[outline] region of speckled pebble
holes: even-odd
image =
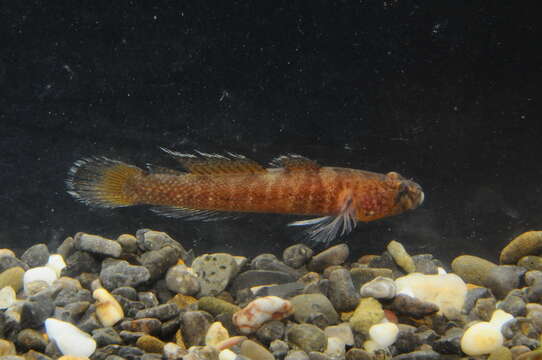
[[[282,256],[284,263],[289,266],[296,269],[301,267],[307,263],[311,258],[313,254],[313,250],[307,246],[303,244],[295,244],[285,249]]]
[[[216,295],[225,289],[233,277],[237,274],[238,270],[237,262],[235,260],[230,254],[222,253],[216,253],[214,254],[207,254],[197,257],[192,264],[192,268],[199,278],[201,287],[200,296]]]
[[[309,324],[295,324],[287,330],[286,337],[289,343],[293,345],[297,346],[302,349],[306,352],[315,351],[323,351],[327,344],[327,339],[324,332],[316,326]]]
[[[167,271],[165,279],[168,289],[176,293],[191,296],[198,294],[200,290],[200,284],[197,277],[193,274],[188,271],[185,265],[175,265]]]
[[[93,253],[104,256],[119,257],[122,251],[120,244],[113,240],[106,239],[100,236],[79,232],[74,237],[74,244],[76,249]]]
[[[33,267],[44,266],[47,262],[50,254],[48,248],[46,244],[40,243],[42,244],[36,244],[27,249],[21,256],[21,260],[27,263],[29,267]]]
[[[144,266],[131,265],[126,261],[119,261],[114,264],[108,266],[102,269],[100,273],[100,279],[104,287],[110,290],[123,286],[130,286],[135,287],[149,280],[150,278],[150,273]]]

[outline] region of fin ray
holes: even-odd
[[[202,210],[182,207],[168,206],[155,206],[150,209],[155,213],[164,216],[173,218],[177,218],[185,220],[200,221],[208,222],[229,219],[235,219],[240,217],[244,214],[240,213],[225,212],[212,210]]]
[[[305,170],[310,170],[314,171],[319,170],[321,166],[315,161],[300,155],[294,154],[288,154],[277,157],[271,161],[271,165],[275,167],[282,167],[288,171]]]
[[[262,173],[266,171],[260,164],[242,155],[227,152],[227,155],[213,154],[202,152],[198,150],[193,151],[197,154],[181,153],[161,147],[161,150],[174,157],[185,168],[191,173],[196,174],[208,175],[213,174],[240,174],[245,173],[247,174]]]

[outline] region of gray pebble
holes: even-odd
[[[274,284],[281,284],[294,282],[296,278],[287,273],[274,271],[260,270],[250,270],[237,275],[231,285],[230,290],[232,294],[236,294],[239,290],[249,288],[256,286]],[[202,293],[203,291],[203,284],[202,286]]]
[[[179,251],[174,247],[170,246],[166,246],[158,250],[151,250],[144,253],[139,257],[140,264],[147,268],[149,272],[151,280],[155,280],[160,278],[164,276],[168,269],[177,263],[179,256]]]
[[[308,354],[310,360],[331,360],[333,359],[329,356],[321,352],[316,352],[312,351]]]
[[[141,359],[145,352],[137,347],[112,344],[98,349],[96,351],[92,356],[93,359],[100,360],[110,359],[108,356],[115,355],[121,358],[132,360]]]
[[[404,275],[405,274],[394,261],[392,256],[388,251],[384,251],[381,256],[376,257],[369,262],[369,268],[386,268],[392,270],[392,278],[396,278]]]
[[[129,320],[125,320],[120,323],[119,327],[123,330],[135,333],[141,333],[153,335],[159,335],[162,324],[158,319],[154,318],[140,318],[142,319]]]
[[[92,331],[92,336],[96,342],[99,347],[103,347],[112,344],[122,344],[123,340],[122,339],[116,330],[110,327],[105,328],[99,328]]]
[[[122,246],[115,241],[104,238],[100,236],[79,232],[74,236],[75,244],[75,248],[79,250],[85,251],[100,255],[114,257],[116,258],[120,256],[122,252]]]
[[[360,289],[362,285],[378,277],[385,277],[392,278],[393,274],[391,269],[383,268],[354,268],[350,270],[353,283],[354,283],[355,288]]]
[[[510,265],[500,265],[490,269],[483,281],[484,285],[489,288],[498,299],[503,299],[510,291],[519,287],[521,278],[526,271],[526,269],[521,267]]]
[[[537,280],[527,288],[526,295],[529,302],[536,302],[538,303],[542,301],[542,280]]]
[[[200,296],[213,296],[218,294],[224,290],[231,280],[238,273],[238,266],[233,256],[225,253],[216,253],[214,254],[206,254],[198,257],[193,261],[192,266],[193,271],[196,273],[200,282]]]
[[[481,287],[476,287],[474,288],[468,289],[467,292],[466,298],[464,303],[462,311],[467,314],[471,312],[475,305],[477,300],[481,298],[485,298],[493,296],[492,295],[489,290],[489,289]]]
[[[64,239],[64,240],[59,246],[55,252],[60,255],[64,258],[62,259],[67,259],[75,250],[75,242],[74,240],[71,236]]]
[[[365,284],[360,288],[360,293],[361,297],[373,297],[377,299],[392,299],[396,294],[396,287],[395,283],[392,279],[385,277],[378,277]]]
[[[402,294],[398,294],[394,299],[392,304],[392,308],[399,313],[408,315],[412,316],[416,318],[421,318],[427,315],[436,313],[439,309],[437,305],[429,302],[425,302],[417,298]]]
[[[349,249],[348,245],[344,244],[338,244],[327,249],[312,257],[312,258],[308,265],[309,271],[322,272],[326,267],[334,265],[340,265],[345,262],[349,255]]]
[[[260,289],[255,293],[255,297],[270,296],[277,296],[286,299],[298,295],[302,293],[305,286],[297,282],[287,283],[279,285],[271,286],[267,286]]]
[[[432,350],[420,350],[418,351],[414,351],[409,353],[403,354],[398,355],[393,357],[393,360],[437,360],[441,359],[442,355]]]
[[[446,331],[445,335],[434,341],[432,346],[434,350],[442,354],[456,354],[458,355],[462,353],[461,348],[460,342],[464,332],[462,328],[451,328]]]
[[[529,286],[533,285],[534,283],[538,281],[542,281],[542,271],[534,270],[530,270],[525,273],[524,277],[526,285]]]
[[[280,359],[284,358],[288,352],[289,348],[288,344],[284,341],[279,339],[272,341],[269,346],[269,349],[272,353],[275,358]]]
[[[316,351],[320,352],[324,350],[327,345],[327,338],[325,334],[321,329],[314,325],[308,324],[294,324],[287,330],[286,337],[288,342],[300,348],[306,352]]]
[[[492,315],[496,308],[496,298],[481,298],[476,301],[475,305],[470,314],[472,318],[473,316],[484,321],[489,321]]]
[[[300,272],[289,266],[277,259],[275,255],[271,254],[262,254],[257,256],[252,260],[251,264],[251,268],[257,270],[261,270],[278,271],[290,274],[292,276],[297,279],[301,276]]]
[[[213,320],[212,316],[206,312],[200,311],[187,311],[181,315],[181,327],[183,334],[184,340],[188,347],[192,346],[205,345],[205,338],[207,331]]]
[[[53,314],[54,310],[54,305],[52,299],[44,296],[38,300],[32,301],[25,301],[22,306],[21,313],[21,318],[20,323],[22,328],[38,328],[42,326],[45,320]]]
[[[345,312],[354,310],[359,303],[360,295],[358,291],[354,287],[350,272],[346,269],[340,268],[333,271],[329,274],[329,282],[328,297],[336,310],[340,312]]]
[[[346,360],[372,360],[373,356],[369,353],[362,349],[358,348],[352,348],[346,352]]]
[[[265,344],[268,344],[275,340],[281,339],[284,334],[285,330],[285,325],[280,321],[276,320],[272,320],[265,323],[256,331],[256,335],[261,342]]]
[[[125,298],[133,301],[137,301],[138,300],[138,296],[137,289],[136,291],[133,287],[127,286],[123,286],[116,288],[110,292],[113,295],[119,295],[125,297]]]
[[[180,311],[176,304],[171,303],[169,304],[164,304],[160,305],[150,308],[143,309],[137,312],[135,319],[148,318],[156,318],[162,321],[168,320],[178,315]]]
[[[413,326],[408,325],[404,324],[398,324],[398,328],[399,330],[398,334],[397,339],[393,345],[396,349],[398,353],[407,353],[415,350],[418,346],[422,344],[422,341],[416,333],[417,329]],[[439,337],[435,333],[435,338]]]
[[[306,264],[311,258],[313,254],[313,250],[307,246],[303,244],[295,244],[285,249],[282,256],[283,260],[286,265],[290,266],[295,269],[299,268]]]
[[[21,267],[25,270],[29,270],[29,266],[23,261],[15,257],[8,255],[0,255],[0,273],[1,273],[10,268],[15,267]]]
[[[116,241],[120,244],[124,253],[132,254],[136,253],[138,248],[137,244],[137,240],[134,236],[126,234],[123,234],[118,237]]]
[[[157,250],[161,249],[167,246],[171,246],[175,248],[178,252],[178,256],[181,257],[186,264],[192,264],[193,257],[191,251],[186,251],[184,247],[177,241],[170,237],[167,233],[146,229],[141,229],[136,232],[136,237],[138,242],[138,246],[144,251],[148,251]]]
[[[89,333],[96,329],[103,327],[103,326],[98,319],[94,311],[91,312],[86,314],[83,318],[78,324],[78,328],[83,331]]]
[[[175,265],[168,270],[165,278],[166,284],[168,289],[175,293],[191,296],[196,295],[200,290],[200,284],[197,277],[191,273],[187,271],[186,266],[182,265]]]
[[[65,261],[67,266],[61,272],[62,276],[76,277],[82,273],[91,273],[95,271],[100,268],[100,264],[92,255],[87,252],[81,251],[74,251]]]
[[[315,313],[319,313],[323,314],[327,321],[328,325],[338,324],[339,316],[328,298],[322,294],[302,294],[290,299],[294,309],[294,316],[297,322],[307,322]]]
[[[25,251],[21,256],[21,260],[27,263],[31,268],[45,265],[48,261],[49,255],[49,250],[45,244],[41,243],[42,244],[37,244],[32,246]]]
[[[130,286],[134,287],[147,281],[150,279],[150,274],[148,268],[141,266],[131,265],[125,261],[120,261],[115,264],[102,268],[100,275],[100,280],[105,288],[112,290],[121,286]]]
[[[89,302],[95,302],[89,290],[84,289],[70,288],[62,288],[58,293],[54,300],[54,306],[65,306],[69,304],[82,301]]]
[[[526,303],[522,297],[514,294],[510,292],[503,301],[499,303],[498,308],[506,312],[511,314],[515,317],[520,316],[524,316],[526,313]]]
[[[425,274],[438,274],[438,267],[437,263],[434,258],[432,254],[420,254],[418,255],[413,255],[412,258],[415,264],[416,271]]]
[[[156,296],[153,292],[149,291],[143,291],[145,292],[140,292],[137,294],[137,298],[139,301],[143,303],[146,308],[156,307],[156,306],[160,305],[160,303]]]

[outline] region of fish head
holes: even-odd
[[[389,172],[386,176],[386,180],[392,190],[393,196],[393,213],[398,214],[408,210],[412,210],[420,206],[424,200],[424,193],[420,185],[413,181],[404,178],[399,174],[395,172]]]

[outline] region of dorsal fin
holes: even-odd
[[[307,158],[300,155],[294,154],[289,154],[280,156],[272,160],[271,165],[278,167],[282,167],[288,171],[305,170],[310,170],[314,171],[318,170],[321,166],[315,161]]]
[[[199,151],[195,151],[196,154],[190,154],[182,153],[163,148],[160,149],[171,155],[178,161],[192,174],[208,175],[213,174],[250,174],[266,172],[266,170],[258,163],[239,154],[227,153],[228,156],[204,153]]]
[[[177,170],[151,164],[146,163],[146,166],[149,173],[156,174],[160,174],[175,175],[179,176],[180,175],[185,175],[186,173],[182,171]]]

